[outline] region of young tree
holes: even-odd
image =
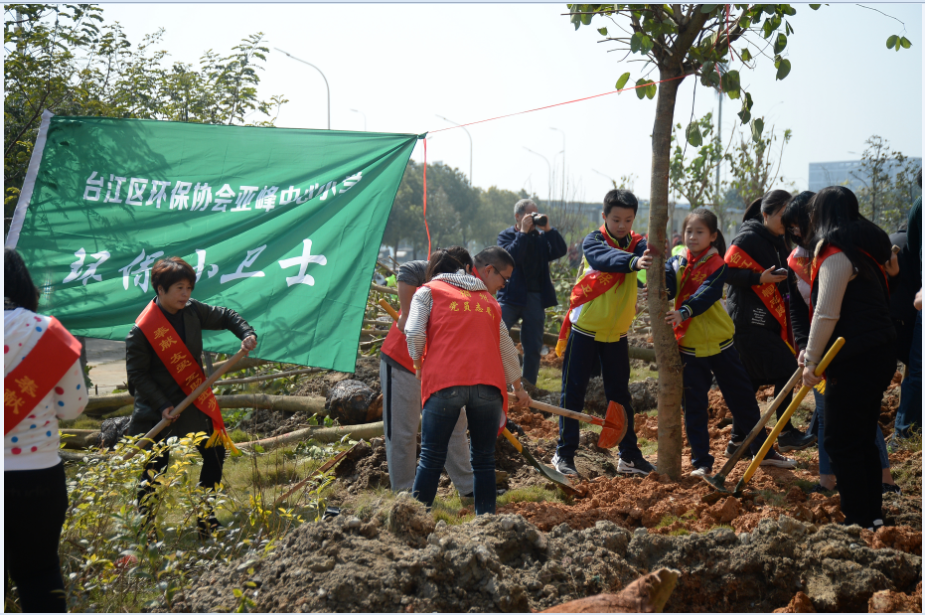
[[[780,148],[776,161],[771,146],[779,139],[773,126],[768,132],[768,136],[750,140],[742,138],[732,152],[725,157],[730,164],[728,186],[746,205],[775,187],[775,183],[784,179],[779,175],[784,149],[793,135],[789,129],[784,130],[781,140]]]
[[[917,195],[914,177],[920,165],[899,152],[891,149],[887,140],[877,135],[873,135],[865,141],[866,147],[862,155],[862,162],[859,170],[850,172],[851,176],[864,186],[857,193],[862,214],[870,218],[873,222],[891,230],[897,228],[906,218],[909,210]]]
[[[675,143],[670,162],[670,173],[671,189],[681,197],[687,200],[692,211],[698,207],[713,206],[717,203],[716,186],[714,179],[714,171],[723,159],[723,146],[714,130],[711,112],[691,123],[687,132],[687,144],[682,148],[675,134],[682,129],[682,124],[676,124],[672,139]],[[693,158],[687,160],[686,151],[688,144],[696,148]],[[714,208],[715,213],[722,219],[719,211]]]
[[[762,38],[773,45],[776,80],[785,79],[791,69],[791,61],[784,56],[789,36],[794,32],[788,20],[797,13],[790,4],[725,5],[711,4],[569,4],[571,20],[576,29],[590,24],[595,15],[608,19],[608,25],[597,30],[629,54],[641,54],[648,72],[636,81],[638,98],[657,99],[652,138],[652,175],[650,193],[649,244],[656,253],[651,270],[660,271],[664,267],[667,223],[672,128],[678,89],[682,79],[697,75],[705,86],[720,88],[729,98],[741,100],[740,118],[743,124],[750,124],[754,140],[761,138],[763,119],[751,119],[752,97],[740,86],[739,71],[729,68],[718,71],[717,64],[729,65],[736,60],[749,69],[755,68],[757,57],[764,54],[756,39]],[[672,329],[663,319],[668,306],[663,276],[653,274],[649,279],[648,305],[659,370],[659,400],[658,471],[674,478],[680,477],[682,443],[680,417],[682,385],[681,362]],[[623,89],[631,77],[627,71],[617,80],[616,89]],[[656,70],[660,86],[646,76]],[[906,43],[894,41],[894,48],[904,47]],[[615,31],[612,36],[607,33],[611,24]],[[821,5],[809,5],[815,10]]]

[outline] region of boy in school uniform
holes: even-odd
[[[637,272],[648,269],[652,258],[645,239],[631,230],[638,208],[637,198],[629,191],[616,189],[608,192],[604,199],[602,217],[605,223],[583,240],[584,259],[579,278],[570,296],[570,307],[562,327],[556,349],[558,355],[564,356],[561,405],[569,410],[583,411],[587,386],[596,362],[600,361],[604,387],[608,401],[615,401],[624,407],[628,419],[627,434],[619,444],[619,472],[645,475],[656,470],[643,456],[638,446],[634,430],[633,411],[628,387],[630,375],[627,332],[634,318],[637,295]],[[577,420],[562,417],[559,422],[560,434],[556,453],[552,461],[557,470],[565,474],[578,474],[573,460],[579,444],[579,424]]]

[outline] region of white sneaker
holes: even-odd
[[[787,469],[792,469],[797,466],[796,460],[784,457],[775,451],[774,450],[770,450],[760,464],[760,466],[770,466]]]
[[[698,467],[693,470],[690,474],[690,476],[695,477],[705,477],[711,476],[710,470],[704,467]]]

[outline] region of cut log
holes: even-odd
[[[309,374],[321,372],[326,370],[319,368],[305,368],[307,369],[293,370],[273,373],[256,376],[237,379],[219,380],[214,386],[243,384],[270,380],[304,374]]]
[[[277,362],[254,358],[246,357],[239,360],[232,368],[227,371],[231,372],[240,371],[250,368],[258,367],[258,366],[276,363]],[[225,364],[225,361],[213,363],[213,370],[217,371],[219,369]]]
[[[617,594],[602,594],[571,601],[540,612],[547,613],[653,613],[662,612],[680,576],[680,571],[666,568],[662,568],[652,573],[640,577]]]
[[[371,438],[384,435],[384,427],[382,421],[374,423],[323,428],[313,427],[307,428],[265,439],[237,444],[236,447],[241,450],[252,450],[257,444],[265,450],[287,445],[296,442],[312,439],[321,442],[335,442],[348,435],[355,440]]]
[[[398,295],[398,290],[388,287],[381,286],[376,284],[371,284],[371,291],[375,291],[394,295]]]
[[[366,423],[370,407],[376,398],[376,393],[368,386],[359,380],[347,379],[339,382],[329,389],[325,404],[331,417],[346,425],[350,425]]]
[[[100,430],[76,429],[60,429],[59,432],[62,436],[61,440],[67,449],[80,449],[92,446],[98,446],[100,441]]]
[[[297,412],[302,411],[327,416],[324,398],[316,396],[301,397],[281,395],[251,394],[240,394],[236,395],[216,395],[220,408],[252,408],[276,410],[287,412]],[[115,411],[124,406],[134,404],[134,398],[128,394],[90,397],[88,404],[84,411],[86,416],[98,417]]]

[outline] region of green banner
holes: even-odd
[[[7,242],[21,253],[42,293],[40,311],[56,316],[73,334],[121,341],[147,302],[157,294],[150,284],[150,268],[160,258],[179,255],[197,271],[194,299],[236,310],[258,331],[259,345],[250,356],[353,373],[370,282],[390,209],[417,137],[413,135],[212,125],[140,120],[46,116],[31,173],[34,185],[25,186]],[[240,344],[230,332],[204,332],[206,349],[233,353]]]

